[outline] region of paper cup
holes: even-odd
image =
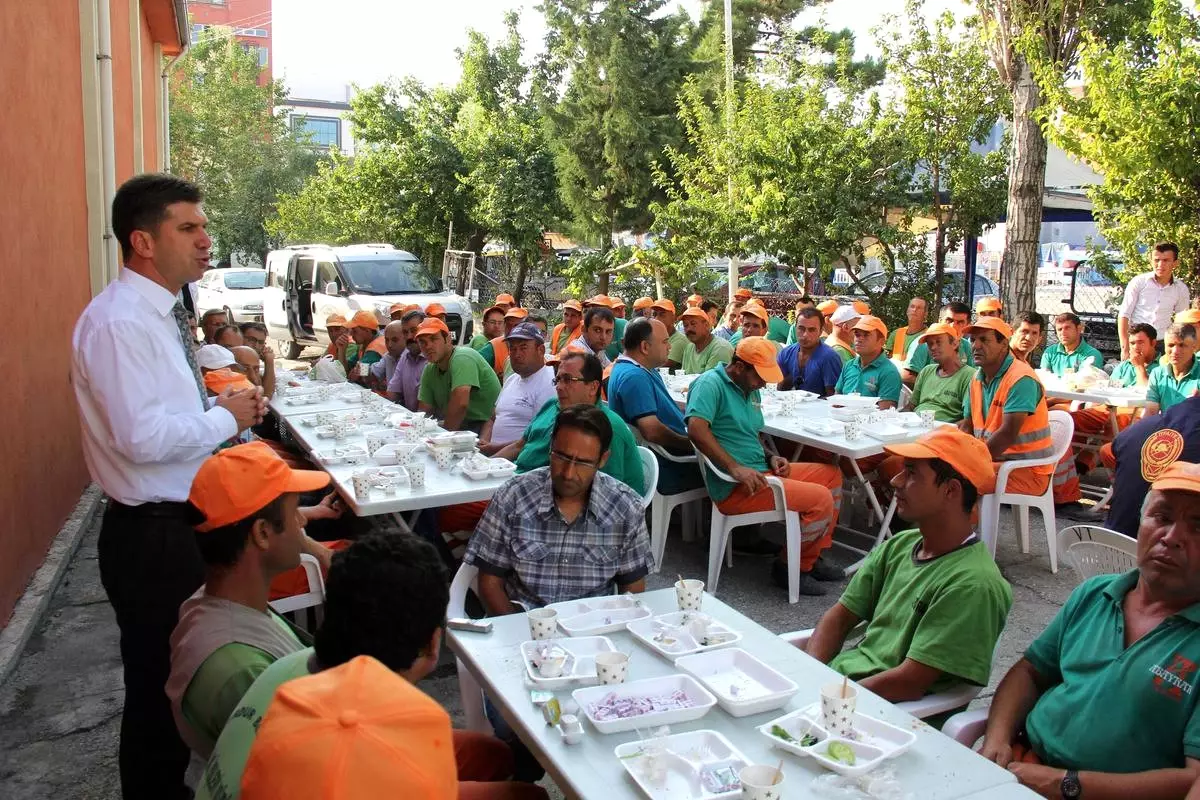
[[[557,628],[557,611],[553,609],[535,609],[527,612],[528,622],[532,639],[539,640],[554,638]]]
[[[358,373],[359,377],[365,378],[369,376],[370,368],[370,364],[360,361],[357,366],[358,368]]]
[[[365,474],[354,474],[352,477],[352,487],[357,498],[365,498],[369,496],[370,490],[370,482],[368,478]]]
[[[405,466],[409,474],[411,485],[413,489],[423,488],[425,484],[425,464],[420,460],[415,458]]]
[[[845,432],[843,437],[848,441],[856,441],[862,438],[863,434],[863,424],[856,419],[844,422],[844,428]]]
[[[785,779],[782,772],[774,765],[749,765],[742,768],[739,773],[739,778],[742,788],[741,797],[747,800],[779,800],[782,796]]]
[[[416,443],[420,437],[420,431],[415,422],[402,428],[401,427],[402,440],[406,443]]]
[[[823,726],[834,736],[849,737],[853,731],[854,716],[856,707],[857,690],[854,685],[847,682],[835,682],[823,686],[821,690],[821,702]],[[845,697],[841,696],[844,688]]]
[[[922,427],[927,428],[933,428],[935,421],[935,412],[929,409],[918,411]]]
[[[433,452],[435,463],[440,470],[449,470],[453,462],[452,451],[447,448],[434,448]]]
[[[625,653],[614,651],[596,653],[595,660],[598,676],[602,684],[608,685],[624,683],[628,677],[629,655]]]
[[[697,611],[701,609],[704,587],[705,585],[703,581],[692,579],[685,579],[675,583],[678,607],[682,611]]]

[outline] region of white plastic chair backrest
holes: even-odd
[[[449,599],[446,615],[448,619],[466,617],[465,604],[468,590],[474,590],[478,594],[478,569],[473,565],[462,563],[459,568],[450,586]]]
[[[642,464],[645,489],[642,496],[642,504],[644,509],[650,506],[657,489],[659,474],[659,463],[653,452],[643,446],[637,447]]]
[[[1135,568],[1137,564],[1137,540],[1113,530],[1094,525],[1073,525],[1058,532],[1057,543],[1060,552],[1068,561],[1082,580],[1101,574],[1120,574]]]
[[[307,554],[300,554],[300,566],[304,569],[309,589],[304,593],[280,598],[270,603],[271,608],[277,613],[284,614],[322,605],[325,599],[325,592],[322,574],[319,563],[314,556]]]
[[[1071,445],[1074,433],[1074,422],[1069,413],[1059,410],[1053,410],[1048,413],[1053,445],[1053,455],[1055,462],[1061,459]]]
[[[702,477],[706,477],[706,473],[710,471],[718,479],[731,483],[735,483],[731,476],[727,475],[713,464],[706,455],[701,452],[698,448],[694,448],[697,456],[697,461]]]

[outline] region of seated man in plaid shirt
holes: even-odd
[[[479,568],[479,594],[490,615],[503,615],[522,610],[514,602],[530,607],[617,592],[643,592],[652,561],[641,498],[625,484],[599,471],[607,457],[614,432],[605,414],[598,406],[580,405],[565,407],[558,415],[551,442],[550,465],[512,478],[497,491],[472,536],[463,562]]]

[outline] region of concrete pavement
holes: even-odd
[[[100,582],[96,548],[100,516],[96,518],[9,679],[0,688],[0,798],[7,800],[115,800],[120,797],[116,756],[123,691],[117,627]],[[999,679],[1055,614],[1078,581],[1066,566],[1055,576],[1049,572],[1046,543],[1039,516],[1034,515],[1031,555],[1020,554],[1009,513],[1004,512],[997,561],[1013,588],[1014,604],[998,648],[991,683],[981,698],[990,697]],[[786,602],[786,592],[769,585],[769,559],[736,557],[733,568],[722,571],[720,598],[775,632],[812,627],[839,595],[835,584],[825,598],[804,598],[794,607]],[[708,552],[704,542],[685,543],[672,531],[661,574],[650,577],[649,588],[669,587],[676,574],[704,577]],[[422,687],[461,721],[453,663],[448,658]],[[834,550],[837,559],[847,561],[846,553]]]

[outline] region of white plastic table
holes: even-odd
[[[1039,794],[1018,783],[1010,783],[967,795],[962,800],[1035,800],[1042,797]]]
[[[585,737],[579,745],[563,745],[556,730],[545,723],[540,708],[532,704],[518,645],[529,639],[528,623],[524,613],[495,618],[491,635],[448,630],[449,645],[502,714],[568,797],[613,800],[643,796],[612,751],[617,745],[639,739],[635,732],[601,735],[584,719]],[[753,762],[774,765],[782,759],[788,798],[808,798],[810,781],[826,772],[816,762],[773,747],[756,729],[761,724],[818,701],[820,685],[843,680],[836,673],[707,593],[701,610],[744,634],[740,646],[796,682],[801,689],[783,708],[743,718],[732,717],[717,706],[697,721],[670,726],[673,733],[710,729],[722,733]],[[860,687],[858,711],[915,732],[918,739],[909,751],[888,762],[905,790],[921,800],[947,800],[1016,782],[1012,774]],[[643,646],[627,631],[607,634],[619,650],[632,653],[629,680],[680,673],[669,661]],[[639,595],[655,615],[677,611],[674,589],[664,589]],[[555,692],[561,703],[571,698],[569,689]]]

